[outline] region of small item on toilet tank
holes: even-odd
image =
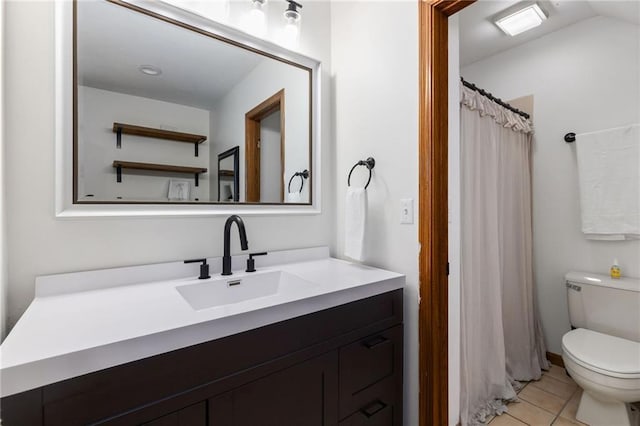
[[[615,279],[619,279],[621,276],[621,272],[620,268],[618,264],[618,260],[616,259],[615,258],[613,264],[610,269],[610,274],[611,278]]]

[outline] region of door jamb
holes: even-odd
[[[419,0],[419,197],[419,282],[420,303],[419,309],[419,426],[448,425],[448,198],[448,17],[470,5],[476,0]]]

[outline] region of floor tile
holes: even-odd
[[[566,401],[571,397],[577,388],[578,388],[576,384],[570,383],[566,383],[558,380],[550,376],[545,375],[538,381],[532,382],[526,387],[535,387],[553,394],[558,396],[562,398]]]
[[[535,387],[530,384],[518,395],[519,398],[548,411],[554,414],[558,414],[564,406],[565,400],[557,396]]]
[[[526,426],[526,424],[512,417],[507,414],[503,414],[495,417],[489,424],[492,426]]]
[[[485,424],[489,424],[496,416],[494,415],[492,415],[486,419],[484,423]]]
[[[527,386],[529,382],[522,382],[522,387],[518,390],[515,392],[518,394]]]
[[[521,402],[515,402],[511,403],[507,406],[509,415],[529,425],[543,426],[547,426],[551,425],[555,417],[555,415],[524,400],[519,401]]]
[[[556,426],[584,426],[586,425],[580,422],[570,420],[563,417],[559,417],[554,421],[553,425]]]
[[[575,384],[575,383],[572,378],[568,376],[565,369],[561,367],[554,365],[553,364],[548,372],[547,370],[544,374],[561,381],[571,384]]]
[[[560,416],[570,420],[576,421],[576,415],[582,393],[582,389],[578,389],[571,398],[564,408],[560,414]]]

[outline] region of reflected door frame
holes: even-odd
[[[280,111],[280,158],[281,162],[280,185],[280,194],[281,202],[284,202],[284,195],[285,133],[285,91],[284,88],[279,91],[255,107],[245,114],[245,193],[245,202],[260,202],[261,149],[260,148],[261,120],[276,111]]]

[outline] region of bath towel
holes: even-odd
[[[364,251],[367,207],[367,194],[364,188],[347,187],[345,209],[346,213],[345,220],[345,243],[344,252],[345,256],[357,261],[364,261]]]
[[[582,223],[582,231],[588,239],[622,240],[640,237],[640,123],[613,129],[577,135],[576,140]]]
[[[301,192],[287,192],[286,195],[286,202],[289,203],[302,203],[302,196]]]

